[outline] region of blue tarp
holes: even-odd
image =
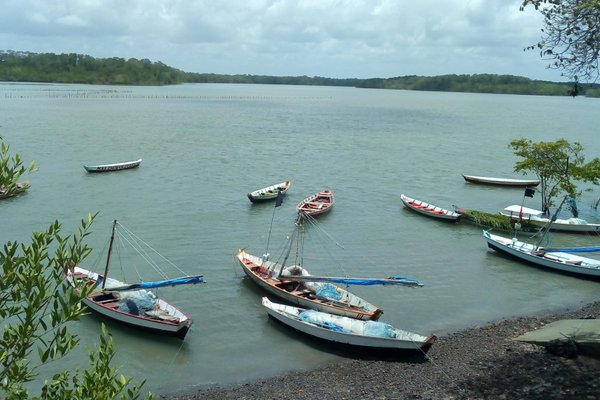
[[[204,281],[203,277],[190,277],[186,278],[181,278],[169,280],[153,282],[146,282],[139,284],[139,288],[147,289],[152,288],[182,284],[186,284],[203,283]]]

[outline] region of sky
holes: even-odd
[[[187,72],[281,76],[316,76],[332,78],[388,78],[408,75],[431,76],[450,74],[505,74],[552,81],[566,81],[557,70],[547,69],[548,62],[541,59],[538,51],[523,51],[541,39],[542,17],[532,8],[520,12],[521,0],[194,0],[2,0],[0,16],[0,50],[27,51],[37,53],[77,53],[99,58],[149,59]]]

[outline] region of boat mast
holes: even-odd
[[[117,222],[117,220],[114,220],[113,223],[111,237],[108,251],[106,264],[104,274],[104,278],[102,284],[102,290],[104,290],[108,274],[110,259],[114,240],[115,230]]]

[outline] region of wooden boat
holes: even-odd
[[[0,199],[2,199],[12,197],[17,195],[27,190],[30,186],[29,182],[27,181],[23,181],[15,184],[13,188],[9,189],[8,187],[3,187],[5,186],[0,187]]]
[[[427,352],[436,339],[435,335],[425,336],[396,328],[386,323],[374,321],[364,321],[312,310],[272,302],[266,297],[262,297],[262,303],[269,316],[294,329],[315,338],[325,340],[329,342],[359,350],[392,352],[399,351],[405,352],[414,351]]]
[[[142,160],[141,158],[134,161],[130,161],[110,164],[96,165],[89,166],[83,165],[87,172],[107,172],[116,171],[134,168],[139,166]]]
[[[488,231],[483,230],[483,235],[487,243],[488,247],[494,250],[511,256],[523,261],[545,269],[550,269],[564,272],[584,277],[600,278],[600,260],[580,256],[570,253],[578,249],[555,249],[545,248],[536,244],[532,244],[517,240],[516,238],[508,238],[492,234]],[[589,247],[588,249],[579,249],[590,251]],[[600,248],[596,248],[597,252]]]
[[[291,185],[291,181],[288,180],[283,182],[262,188],[251,192],[247,194],[247,196],[251,202],[261,202],[276,199],[279,193],[284,194],[287,192]]]
[[[435,218],[446,220],[456,221],[460,219],[461,214],[451,210],[446,209],[427,203],[423,201],[414,199],[403,194],[399,195],[401,200],[406,207],[421,214]]]
[[[338,286],[325,282],[307,282],[302,280],[286,279],[284,275],[299,276],[306,276],[310,275],[305,269],[297,265],[286,268],[281,264],[266,260],[248,253],[240,248],[236,253],[236,258],[243,270],[250,280],[269,293],[285,301],[302,307],[363,320],[377,320],[384,311]],[[284,278],[277,272],[282,270]]]
[[[522,179],[502,178],[479,176],[466,175],[462,175],[466,182],[475,183],[493,185],[515,187],[534,187],[540,184],[540,179]]]
[[[600,232],[600,224],[590,223],[580,218],[556,219],[553,221],[549,218],[545,216],[543,212],[538,210],[518,205],[512,205],[503,209],[500,214],[507,216],[516,221],[523,222],[542,228],[547,227],[552,231],[557,231],[575,233],[585,233]]]
[[[298,213],[308,215],[314,217],[320,215],[329,211],[333,205],[335,200],[333,192],[329,189],[325,189],[305,199],[298,204],[296,208]]]
[[[154,282],[146,282],[135,284],[129,284],[113,278],[108,275],[110,258],[117,224],[116,219],[113,223],[113,228],[104,275],[76,266],[68,269],[66,279],[79,293],[83,293],[83,289],[87,287],[92,291],[82,299],[83,303],[92,310],[106,317],[132,327],[184,339],[192,323],[192,319],[176,307],[157,297],[148,289],[174,285],[200,283],[204,282],[202,276],[187,276],[180,278]],[[144,253],[147,260],[150,253]]]

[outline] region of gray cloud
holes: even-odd
[[[523,48],[539,40],[542,20],[534,11],[519,12],[520,0],[424,0],[420,1],[384,0],[251,0],[244,2],[228,0],[218,2],[203,0],[64,0],[60,1],[26,0],[6,0],[0,18],[0,48],[35,52],[84,53],[96,57],[148,58],[191,72],[238,73],[273,75],[315,75],[333,77],[387,77],[403,75],[436,75],[450,73],[501,73],[528,76],[533,78],[559,80],[560,73],[547,70],[535,52],[523,52]]]

